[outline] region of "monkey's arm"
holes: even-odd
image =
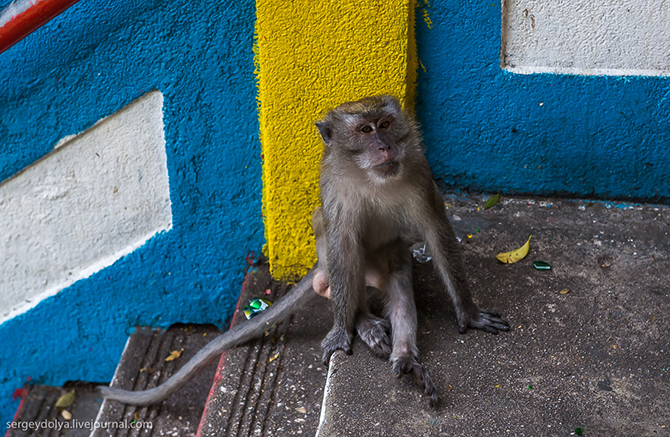
[[[97,387],[97,391],[105,398],[117,400],[125,404],[138,405],[149,405],[162,401],[180,388],[213,360],[229,349],[261,336],[266,330],[307,304],[312,298],[318,296],[312,289],[312,283],[316,268],[313,269],[288,293],[267,309],[250,320],[235,326],[215,339],[202,349],[176,373],[159,386],[148,390],[136,392],[102,386]]]
[[[442,199],[437,187],[433,183],[432,206],[433,224],[426,229],[426,238],[434,260],[434,264],[454,304],[460,332],[464,333],[468,327],[485,330],[496,335],[500,330],[506,331],[509,329],[509,324],[497,313],[481,309],[473,302],[471,294],[466,278],[462,258],[453,229],[446,215]]]
[[[326,231],[328,244],[327,249],[328,262],[327,271],[334,318],[334,326],[322,342],[323,355],[322,360],[326,366],[332,354],[337,350],[343,350],[348,356],[352,354],[351,344],[354,329],[356,312],[361,304],[361,299],[366,299],[363,252],[357,228],[354,224],[359,222],[341,214],[329,222]]]

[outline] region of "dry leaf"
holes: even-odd
[[[514,263],[526,257],[529,251],[529,245],[532,235],[531,235],[523,246],[515,250],[508,252],[503,253],[499,253],[496,257],[498,260],[504,263],[510,263],[508,264]]]
[[[71,390],[71,391],[64,394],[58,399],[55,405],[58,408],[63,409],[68,407],[74,403],[75,399],[75,390]]]
[[[298,407],[300,408],[296,408],[296,411],[302,414],[306,414],[306,408],[304,407]]]
[[[563,295],[568,293],[572,290],[566,288],[566,289],[561,290],[559,293]]]
[[[277,359],[279,357],[279,353],[277,353],[269,359],[269,361],[270,363]]]
[[[63,409],[65,410],[62,410],[61,414],[64,419],[68,421],[72,419],[72,413],[71,413],[67,410]]]
[[[175,350],[171,352],[169,356],[164,360],[167,362],[169,362],[174,360],[178,358],[182,355],[184,349],[183,348],[180,350]]]

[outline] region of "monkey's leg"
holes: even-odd
[[[401,244],[397,253],[397,258],[392,264],[385,306],[385,311],[392,324],[393,348],[390,359],[395,377],[407,376],[423,389],[425,394],[429,397],[429,404],[432,408],[438,402],[438,393],[430,377],[421,364],[417,361],[418,349],[416,345],[417,317],[413,292],[410,253],[407,247]]]
[[[356,331],[361,338],[370,348],[374,354],[381,358],[388,359],[392,351],[391,341],[389,337],[389,332],[391,332],[391,324],[386,319],[380,318],[369,312],[363,312],[358,315],[356,322]]]
[[[390,338],[391,326],[389,321],[383,318],[378,317],[371,312],[370,307],[371,304],[377,304],[380,310],[384,293],[387,286],[388,270],[388,259],[382,252],[373,257],[368,256],[366,260],[365,282],[366,286],[365,298],[359,302],[359,313],[356,319],[356,331],[359,336],[370,348],[374,354],[381,358],[388,359],[392,351],[392,344]]]

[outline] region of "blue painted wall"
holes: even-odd
[[[10,396],[29,377],[36,383],[60,385],[67,380],[110,381],[129,333],[135,325],[166,326],[175,322],[213,322],[223,324],[231,316],[243,277],[248,251],[260,253],[263,243],[261,209],[261,166],[253,68],[254,1],[224,2],[209,0],[102,1],[84,0],[0,56],[0,180],[4,180],[51,151],[58,139],[85,129],[154,88],[164,93],[164,119],[174,229],[154,237],[143,247],[86,280],[82,280],[24,314],[0,325],[0,430],[10,420],[19,403]]]
[[[429,6],[420,0],[417,4],[416,34],[419,58],[425,69],[419,66],[417,112],[423,127],[428,158],[435,176],[447,186],[494,192],[670,202],[670,78],[634,77],[588,77],[544,74],[538,75],[518,75],[502,71],[500,65],[501,4],[499,0],[479,1],[431,0]],[[422,17],[425,8],[433,25],[431,30]]]

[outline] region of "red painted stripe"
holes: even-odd
[[[221,356],[218,364],[217,369],[200,422],[196,435],[196,437],[201,437],[203,435],[206,418],[209,417],[209,406],[211,405],[210,400],[214,398],[218,392],[223,382],[223,378],[222,374],[226,362],[228,351],[225,351]],[[244,321],[245,317],[240,315],[242,312],[245,304],[242,299],[245,294],[244,290],[250,286],[250,282],[253,278],[252,272],[255,270],[252,266],[245,276],[243,283],[241,293],[236,305],[236,308],[231,321],[230,328],[231,328],[236,324]]]
[[[15,414],[13,419],[12,422],[17,422],[17,420],[24,406],[28,396],[29,390],[27,387],[23,387],[25,388],[19,389],[16,391],[20,391],[21,395],[20,394],[21,399],[20,403]],[[5,437],[9,437],[10,433],[10,431],[15,431],[11,428],[8,428],[6,432]]]
[[[24,11],[9,20],[4,26],[0,27],[0,54],[58,15],[80,0],[23,0],[20,4],[30,3],[31,5]]]

